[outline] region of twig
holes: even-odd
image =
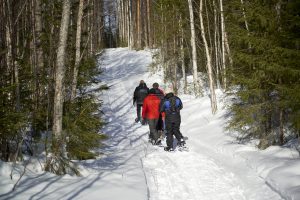
[[[24,175],[26,171],[27,166],[30,162],[31,160],[31,156],[30,158],[26,164],[24,165],[24,169],[22,173],[16,183],[15,183],[13,188],[12,190],[13,192],[16,188],[21,179]]]

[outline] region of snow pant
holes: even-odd
[[[180,131],[180,121],[170,122],[171,121],[166,121],[167,139],[167,146],[171,148],[173,148],[173,134],[177,140],[178,141],[180,141],[183,137]]]
[[[157,124],[159,119],[148,119],[148,123],[150,131],[149,137],[154,140],[155,140],[156,142],[159,137],[157,128]]]
[[[162,115],[160,114],[157,125],[157,130],[163,130],[164,128],[164,123],[162,119]]]
[[[141,112],[143,104],[139,104],[135,105],[137,106],[137,121],[141,121]]]

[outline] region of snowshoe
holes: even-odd
[[[155,143],[154,145],[161,146],[162,146],[162,143],[160,139],[158,139]]]
[[[181,147],[186,145],[184,144],[186,144],[184,140],[182,140],[178,142],[177,145],[177,146]]]
[[[169,147],[164,147],[164,150],[169,152],[173,152],[175,150],[173,148]]]
[[[183,136],[183,140],[185,141],[189,139],[188,138],[187,136]]]
[[[177,147],[178,145],[178,150],[181,151],[189,151],[189,149],[186,145],[185,141],[184,140],[180,140],[182,141],[178,142]]]

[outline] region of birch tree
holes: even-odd
[[[188,0],[189,9],[190,19],[191,38],[192,55],[193,71],[193,79],[194,89],[196,96],[201,95],[202,95],[202,85],[200,81],[201,81],[198,77],[198,73],[197,58],[196,41],[194,19],[194,13],[193,9],[192,0]]]
[[[74,66],[73,77],[71,93],[71,99],[74,99],[76,95],[76,88],[77,84],[78,70],[80,62],[80,57],[81,39],[81,30],[82,18],[83,14],[84,0],[80,0],[79,3],[77,20],[76,37],[76,45],[75,62]]]
[[[222,59],[222,63],[223,77],[223,85],[226,90],[227,85],[226,87],[226,84],[227,80],[226,79],[226,65],[225,48],[225,28],[224,15],[223,4],[223,0],[219,0],[220,5],[221,19],[221,36],[222,40],[221,38]]]
[[[68,31],[70,14],[70,10],[71,4],[70,0],[63,0],[63,8],[60,28],[59,37],[59,42],[58,46],[56,62],[55,79],[55,92],[54,96],[53,117],[53,126],[52,130],[53,134],[53,145],[52,149],[54,154],[47,160],[46,170],[53,172],[57,174],[66,174],[66,163],[64,160],[66,159],[65,150],[65,140],[63,135],[62,124],[63,111],[64,93],[64,87],[63,83],[65,74],[65,62]]]
[[[206,65],[208,73],[209,83],[210,93],[210,97],[212,113],[215,114],[217,110],[217,103],[216,99],[214,82],[212,68],[212,64],[211,57],[207,42],[205,34],[205,30],[203,22],[203,15],[202,17],[203,11],[203,0],[200,0],[200,8],[199,12],[200,24],[201,34],[205,49],[206,59],[207,62]]]

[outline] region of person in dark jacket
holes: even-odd
[[[161,141],[159,140],[159,136],[157,128],[157,124],[159,120],[160,112],[160,105],[161,99],[156,95],[155,88],[154,90],[153,88],[149,90],[149,94],[144,100],[142,114],[143,120],[147,120],[149,127],[150,131],[149,138],[150,139],[152,144],[159,145]]]
[[[173,135],[175,136],[178,142],[178,146],[182,146],[186,143],[185,142],[182,135],[180,131],[180,127],[181,121],[180,111],[183,107],[183,105],[181,99],[173,94],[172,92],[166,94],[164,99],[161,103],[160,108],[160,112],[165,112],[165,122],[167,138],[167,146],[164,150],[168,151],[172,151],[173,149]]]
[[[137,118],[134,120],[137,122],[142,122],[141,119],[141,109],[143,105],[143,102],[145,98],[148,94],[149,93],[149,89],[146,84],[143,80],[141,80],[139,86],[136,87],[134,92],[133,99],[133,105],[136,105],[137,114]],[[145,123],[144,121],[143,123]]]
[[[155,84],[154,82],[152,86],[155,90],[155,93],[162,99],[163,99],[165,95],[163,90],[160,88],[159,89],[159,85],[156,81]]]

